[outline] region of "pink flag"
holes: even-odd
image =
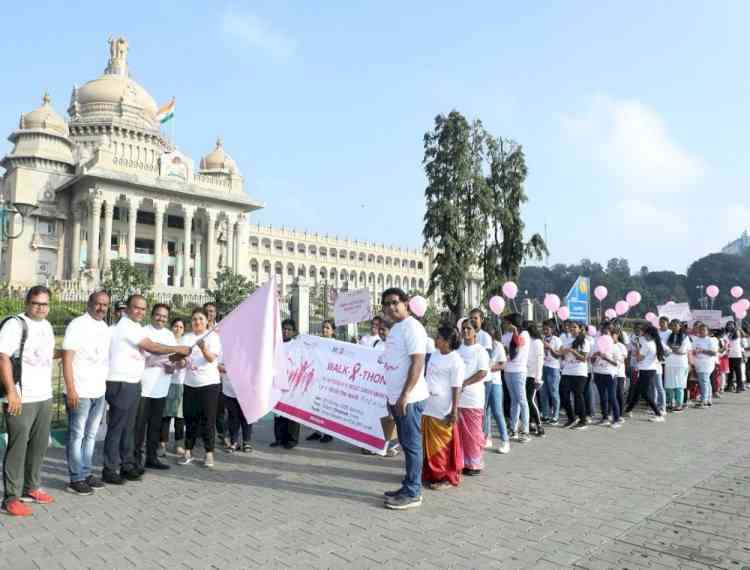
[[[287,361],[283,345],[279,307],[274,280],[269,280],[225,317],[215,328],[221,338],[224,365],[234,388],[244,415],[248,423],[254,423],[272,410],[284,391],[288,390]]]

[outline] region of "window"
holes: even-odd
[[[171,215],[167,215],[167,227],[172,228],[180,229],[184,229],[184,218],[179,216]]]
[[[125,212],[122,208],[115,206],[113,209],[113,220],[117,221],[124,220],[125,220]]]
[[[110,247],[110,251],[118,251],[119,245],[119,240],[120,236],[114,233],[111,237]]]
[[[138,224],[147,225],[155,225],[155,213],[141,210],[138,210],[136,219]]]
[[[145,239],[141,238],[136,238],[135,243],[135,249],[136,253],[145,254],[154,254],[154,240]]]
[[[51,218],[41,218],[41,216],[38,220],[38,230],[39,234],[49,236],[56,236],[56,220]]]

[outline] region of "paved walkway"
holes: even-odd
[[[484,475],[464,481],[460,488],[441,492],[426,491],[422,509],[394,513],[383,508],[381,492],[399,486],[402,460],[365,456],[343,444],[305,444],[292,451],[268,449],[272,426],[266,421],[257,428],[257,452],[230,456],[217,451],[217,467],[211,470],[195,465],[147,475],[143,482],[108,488],[91,497],[77,497],[63,492],[67,476],[62,450],[51,450],[45,469],[45,486],[57,495],[56,505],[35,508],[35,516],[26,519],[0,518],[0,567],[5,568],[319,568],[554,568],[603,569],[724,568],[750,570],[750,448],[747,429],[750,394],[724,396],[711,410],[693,410],[659,425],[646,422],[647,415],[637,416],[619,431],[594,427],[582,432],[550,428],[545,439],[514,447],[509,455],[488,454]]]

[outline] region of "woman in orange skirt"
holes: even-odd
[[[429,488],[436,490],[458,485],[464,465],[458,430],[458,404],[465,373],[465,367],[462,359],[455,350],[461,345],[457,331],[452,327],[440,327],[435,343],[436,350],[432,355],[428,364],[426,378],[430,393],[422,417],[422,426],[424,457],[422,478]]]

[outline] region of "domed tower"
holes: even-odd
[[[46,227],[52,232],[56,231],[58,213],[55,189],[72,178],[75,170],[74,145],[69,136],[68,126],[63,118],[53,109],[49,95],[44,93],[41,106],[30,112],[21,115],[18,127],[7,139],[14,145],[11,152],[3,158],[0,164],[6,171],[2,177],[1,185],[5,199],[15,203],[34,204],[37,208],[32,215],[23,220],[23,233],[5,244],[7,249],[3,254],[3,267],[0,271],[0,280],[15,283],[34,282],[39,274],[37,263],[41,258],[30,255],[29,244],[35,244],[39,218],[45,220]],[[46,268],[56,255],[57,245],[51,237],[47,244],[51,248],[42,262]],[[13,233],[21,231],[21,219],[15,215]]]
[[[109,37],[109,59],[103,74],[79,87],[73,87],[68,113],[70,117],[70,136],[78,146],[79,158],[85,162],[102,150],[104,155],[99,157],[105,167],[114,167],[157,173],[159,157],[167,145],[160,134],[156,117],[158,107],[151,95],[129,75],[127,59],[129,43],[123,38],[116,39]]]
[[[204,184],[208,183],[225,188],[231,192],[242,192],[242,184],[243,178],[234,160],[224,149],[223,140],[219,137],[213,150],[201,158],[200,162],[199,177],[199,181]]]

